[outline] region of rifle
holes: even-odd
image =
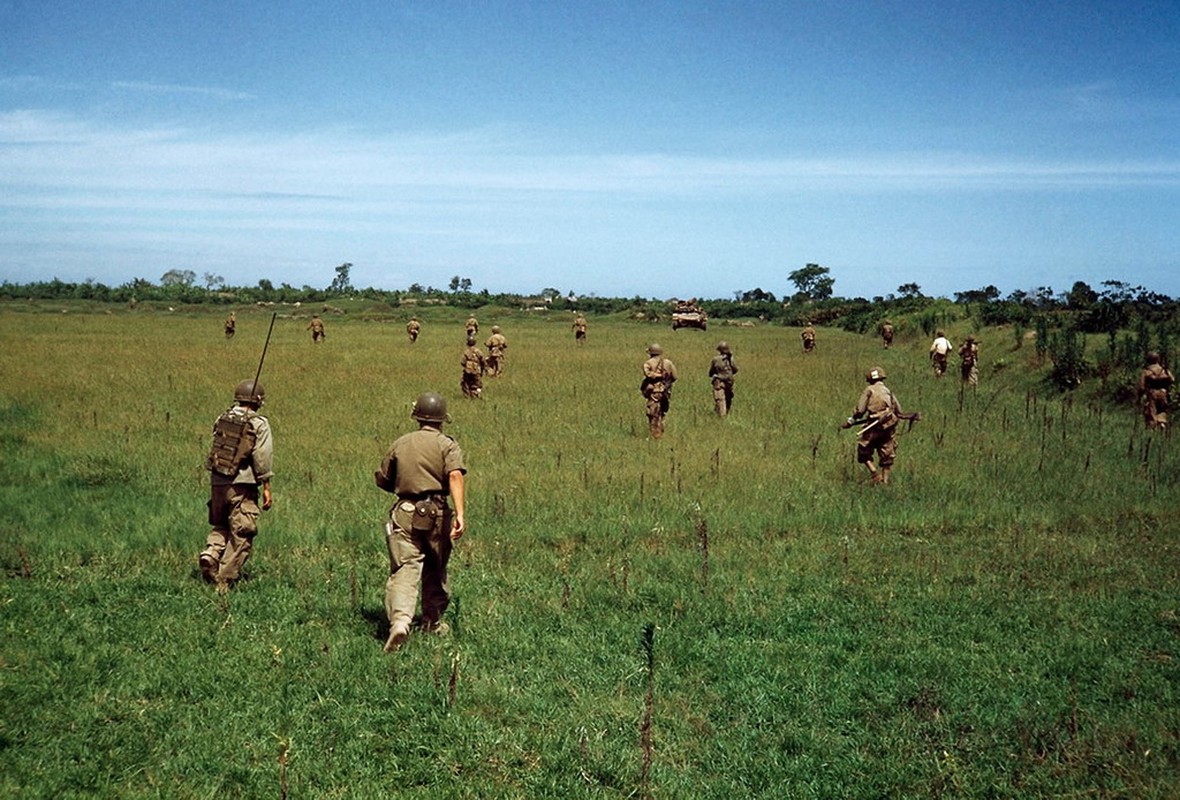
[[[850,417],[840,426],[841,430],[850,428],[856,425],[863,425],[863,427],[857,432],[861,434],[879,424],[881,420],[868,417],[857,419]],[[898,419],[908,421],[910,424],[908,429],[912,429],[912,424],[917,421],[921,420],[921,412],[906,412],[897,415]]]

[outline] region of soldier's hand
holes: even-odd
[[[455,514],[452,518],[452,529],[450,534],[452,541],[458,540],[462,536],[465,531],[465,523],[463,515],[459,514]]]
[[[262,508],[264,511],[270,509],[273,504],[273,496],[269,484],[264,484],[262,490]]]

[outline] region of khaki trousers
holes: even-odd
[[[248,484],[213,484],[209,509],[209,522],[212,528],[207,537],[205,553],[212,555],[220,563],[215,578],[219,583],[237,580],[240,576],[241,570],[251,554],[253,541],[257,533],[257,522],[260,512],[258,504],[258,487]]]
[[[385,589],[385,609],[392,629],[400,625],[409,627],[416,609],[420,588],[422,597],[421,626],[429,629],[440,621],[450,603],[450,593],[447,575],[447,566],[452,548],[450,535],[451,511],[446,505],[437,505],[439,513],[429,530],[414,529],[414,503],[400,500],[394,507],[386,527],[386,539],[390,560],[390,572]]]

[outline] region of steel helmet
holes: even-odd
[[[411,417],[420,422],[430,422],[441,423],[448,420],[446,400],[440,394],[433,392],[424,392],[418,396],[413,405]]]
[[[465,343],[469,346],[473,346],[476,344],[476,340],[474,336],[468,336]]]
[[[501,333],[501,328],[497,325],[493,325],[491,330],[493,331],[491,332],[496,334]]]
[[[255,380],[247,379],[238,383],[234,392],[234,398],[236,402],[245,402],[254,404],[260,406],[264,403],[266,394],[265,389],[259,382],[256,386]]]
[[[720,341],[716,347],[718,352],[724,354],[730,354],[730,347],[726,341]]]
[[[1146,360],[1148,364],[1159,364],[1161,359],[1160,358],[1160,354],[1156,351],[1149,351],[1146,355]]]
[[[865,375],[866,382],[871,383],[885,379],[887,377],[883,369],[879,367],[873,367]]]
[[[658,343],[653,343],[648,346],[647,351],[649,355],[654,356],[658,355],[662,355],[663,351],[662,347]]]

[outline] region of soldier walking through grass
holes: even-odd
[[[406,330],[410,343],[415,343],[420,333],[421,325],[417,317],[413,317],[406,323]]]
[[[494,378],[502,375],[506,349],[508,345],[506,338],[502,333],[499,325],[493,325],[491,334],[485,342],[485,346],[488,350],[486,362],[488,374]]]
[[[306,329],[312,332],[312,339],[313,343],[317,343],[326,338],[325,328],[323,320],[318,314],[314,314]]]
[[[953,347],[950,341],[947,339],[943,330],[939,329],[929,351],[930,358],[934,371],[936,377],[941,378],[946,371],[947,367],[948,356]]]
[[[801,333],[803,351],[806,353],[814,352],[816,345],[816,331],[809,320]]]
[[[1138,385],[1138,392],[1142,405],[1145,423],[1148,429],[1166,429],[1168,422],[1168,391],[1175,381],[1172,373],[1161,364],[1161,358],[1158,352],[1152,351],[1147,354],[1147,363],[1141,374]]]
[[[575,340],[578,345],[583,345],[586,339],[587,322],[583,314],[579,312],[573,321],[572,328],[575,336]]]
[[[644,377],[640,389],[646,400],[646,410],[651,438],[660,439],[665,431],[665,417],[669,408],[672,385],[677,379],[676,368],[671,361],[663,357],[663,350],[659,344],[653,343],[647,348],[649,357],[643,364]]]
[[[978,367],[979,345],[973,336],[967,336],[963,344],[959,349],[961,376],[963,382],[971,386],[976,386],[978,381]]]
[[[477,335],[479,328],[479,323],[474,315],[470,315],[465,324],[467,338],[473,338]]]
[[[233,338],[236,332],[236,313],[231,311],[227,317],[224,324],[224,332],[227,339]]]
[[[723,341],[716,346],[718,355],[713,358],[709,370],[709,376],[712,383],[716,415],[723,417],[727,416],[732,405],[734,377],[739,369],[733,359],[731,349],[727,342]]]
[[[883,349],[890,349],[894,338],[894,327],[889,319],[885,319],[880,326],[880,332],[883,342]]]
[[[477,346],[474,336],[468,336],[467,341],[467,346],[461,358],[461,389],[465,397],[472,399],[478,399],[482,393],[482,377],[486,369],[486,363],[485,356]]]
[[[891,470],[896,455],[896,427],[902,416],[901,408],[895,396],[884,384],[885,372],[879,367],[874,367],[865,374],[868,385],[862,393],[852,415],[845,423],[843,427],[847,428],[857,424],[864,424],[856,441],[858,463],[864,464],[874,484],[888,484]],[[874,466],[874,453],[878,463]]]
[[[258,413],[265,400],[265,389],[253,380],[244,380],[235,387],[235,404],[217,419],[213,428],[213,443],[206,463],[212,477],[208,519],[212,528],[207,537],[206,547],[199,556],[199,566],[202,576],[223,591],[239,579],[242,567],[250,557],[260,512],[259,499],[261,493],[261,510],[268,510],[272,505],[271,481],[273,474],[273,438],[268,420]]]
[[[433,392],[425,392],[415,402],[410,416],[419,423],[419,430],[400,436],[390,447],[373,479],[378,487],[397,496],[386,523],[386,539],[391,571],[386,582],[384,604],[390,627],[384,648],[387,653],[396,650],[407,640],[421,591],[420,631],[446,634],[448,627],[442,618],[451,600],[447,570],[453,543],[465,533],[465,472],[462,450],[452,438],[442,433],[442,425],[449,420],[445,399]]]

